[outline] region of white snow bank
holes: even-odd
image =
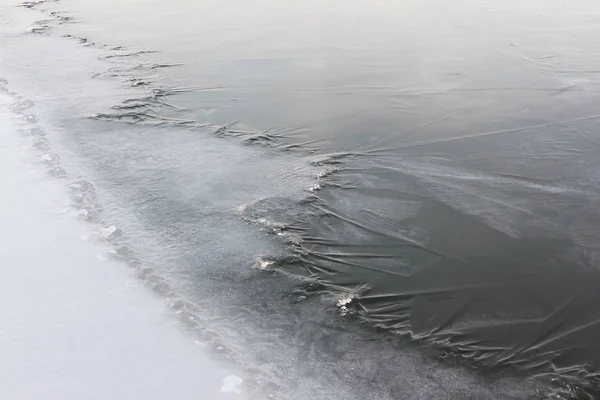
[[[164,310],[162,301],[144,287],[138,285],[125,266],[100,256],[106,252],[101,241],[90,240],[90,227],[76,218],[74,213],[64,211],[68,203],[65,180],[55,180],[47,176],[43,165],[31,150],[30,138],[19,137],[9,120],[11,116],[0,111],[0,394],[1,399],[37,400],[80,399],[92,400],[173,399],[225,399],[244,398],[238,379],[230,391],[221,392],[225,380],[240,373],[233,367],[210,358],[206,351],[178,328]]]

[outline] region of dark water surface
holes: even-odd
[[[15,18],[51,19],[34,24],[34,33],[14,32],[4,36],[0,77],[13,77],[20,92],[28,94],[62,146],[67,161],[96,185],[108,219],[121,227],[146,263],[170,276],[187,298],[202,304],[209,331],[268,383],[264,392],[282,398],[415,399],[600,398],[600,228],[600,84],[600,3],[589,1],[319,1],[84,1],[64,0],[31,5],[32,10],[11,11]]]

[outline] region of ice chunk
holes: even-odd
[[[228,393],[232,393],[241,394],[241,389],[238,387],[243,383],[243,379],[241,377],[234,375],[227,375],[223,380],[223,384],[221,388],[221,392]]]
[[[99,229],[100,235],[104,238],[108,240],[109,240],[113,239],[121,234],[121,230],[115,226],[107,226],[109,227],[104,227]]]

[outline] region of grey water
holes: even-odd
[[[86,207],[102,224],[117,225],[127,248],[122,258],[166,278],[202,322],[201,333],[247,370],[255,398],[326,399],[459,399],[600,398],[599,293],[600,118],[598,86],[600,4],[589,1],[338,1],[139,1],[60,0],[10,4],[2,8],[4,26],[0,71],[10,90],[35,103],[25,111],[22,98],[12,106],[24,115],[34,111],[66,168],[93,185],[99,206]]]

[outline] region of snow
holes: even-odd
[[[91,227],[78,218],[75,210],[64,212],[69,203],[67,180],[50,178],[31,147],[30,139],[18,135],[10,113],[0,110],[0,278],[0,398],[21,400],[104,399],[219,399],[244,398],[238,369],[209,353],[206,347],[197,346],[197,340],[179,328],[164,307],[163,301],[142,285],[137,284],[124,265],[103,256],[108,250],[108,243],[99,239],[89,240]]]

